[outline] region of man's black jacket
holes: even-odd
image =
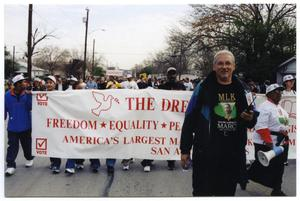
[[[213,107],[216,102],[216,90],[217,84],[216,75],[213,70],[208,76],[202,83],[199,83],[195,89],[188,106],[182,129],[180,146],[181,154],[190,154],[191,147],[193,147],[193,159],[195,154],[200,153],[204,153],[209,157],[211,145],[212,137],[214,134],[212,131],[216,129],[211,128],[211,118],[213,110]],[[241,119],[240,115],[248,106],[245,94],[246,92],[245,85],[235,76],[233,76],[232,81],[235,91],[236,96],[237,113],[238,117],[237,122],[237,133],[238,131],[237,148],[241,161],[237,161],[237,163],[242,164],[244,163],[246,158],[245,151],[245,146],[247,142],[247,128],[251,128],[255,126],[257,120],[258,112],[254,112],[254,117],[251,122],[247,122]]]

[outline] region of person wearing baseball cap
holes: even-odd
[[[283,78],[283,85],[285,89],[283,91],[283,95],[286,96],[296,96],[296,92],[297,91],[293,90],[293,88],[295,84],[295,77],[292,75],[285,75]]]
[[[287,112],[283,109],[279,103],[281,99],[282,95],[283,87],[277,84],[272,84],[266,88],[266,94],[267,100],[260,105],[259,105],[257,109],[260,114],[259,115],[255,127],[255,131],[253,135],[253,140],[255,151],[255,160],[248,171],[249,179],[266,186],[272,188],[271,196],[285,196],[286,194],[282,191],[281,186],[282,182],[282,178],[284,171],[284,164],[286,155],[283,153],[275,157],[271,160],[268,167],[263,166],[258,160],[258,151],[262,151],[265,152],[271,150],[276,146],[283,146],[285,151],[288,150],[288,134],[289,124],[288,119],[289,117]]]
[[[31,167],[33,164],[33,159],[31,147],[32,147],[31,142],[31,117],[32,101],[32,97],[31,93],[26,93],[25,89],[26,87],[26,79],[21,73],[12,78],[12,80],[14,87],[10,90],[5,93],[5,120],[7,117],[7,113],[9,116],[7,129],[8,137],[8,143],[6,159],[7,164],[7,168],[5,172],[5,176],[10,176],[14,174],[16,170],[16,163],[15,161],[17,157],[20,143],[23,149],[24,156],[27,160],[25,164],[26,167]]]
[[[127,74],[126,79],[128,80],[121,82],[121,88],[126,89],[139,89],[139,88],[135,80],[134,80],[132,75],[131,74]]]
[[[176,73],[177,72],[176,68],[172,67],[170,67],[167,69],[167,73],[174,71],[172,72]]]
[[[44,89],[42,85],[42,81],[39,77],[35,77],[33,80],[32,89],[32,91],[44,91]]]
[[[139,88],[136,82],[133,78],[132,74],[127,74],[126,79],[127,77],[127,80],[122,82],[121,83],[121,88],[123,89],[127,89],[138,90]],[[130,163],[133,162],[133,158],[126,158],[121,161],[123,167],[121,168],[125,171],[129,170],[130,168]],[[114,158],[113,160],[115,160]]]
[[[16,75],[16,76],[12,78],[12,81],[14,85],[18,83],[19,82],[26,80],[26,79],[23,74],[20,74]]]
[[[285,96],[296,96],[296,91],[294,89],[295,84],[295,80],[296,80],[294,76],[289,74],[290,75],[285,75],[283,78],[283,85],[285,89],[283,91],[282,95]],[[287,166],[288,166],[288,146],[287,149],[284,150],[284,153],[286,157],[284,164]]]
[[[268,98],[268,94],[272,92],[275,92],[276,90],[277,94],[283,94],[281,93],[284,89],[284,87],[280,85],[275,83],[276,84],[272,84],[266,88],[266,95]],[[280,98],[281,100],[281,95]]]
[[[78,84],[78,79],[72,75],[70,76],[72,77],[68,78],[69,84],[68,88],[65,90],[71,90],[75,89],[77,84]]]
[[[185,86],[181,83],[176,80],[177,75],[177,71],[175,67],[169,67],[167,70],[167,80],[165,83],[158,86],[158,89],[167,90],[186,90]],[[151,170],[153,160],[148,159],[144,159],[143,161],[142,159],[141,165],[143,166],[144,170],[144,172],[150,172]],[[168,170],[173,171],[175,168],[175,160],[167,160],[167,162]]]

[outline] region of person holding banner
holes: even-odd
[[[68,88],[65,90],[71,90],[75,89],[76,85],[78,85],[78,79],[72,75],[70,76],[72,77],[68,78],[69,85],[68,83]]]
[[[25,92],[25,82],[26,80],[22,74],[20,74],[15,76],[12,80],[13,84],[13,88],[5,93],[5,120],[8,113],[9,117],[7,129],[8,135],[8,143],[6,159],[7,164],[7,168],[5,172],[5,176],[12,176],[16,171],[16,163],[15,161],[17,157],[19,149],[19,144],[20,142],[23,149],[24,155],[26,159],[25,167],[31,167],[33,164],[32,148],[31,127],[31,120],[32,100],[32,96],[30,92],[29,93]]]
[[[267,87],[266,92],[267,100],[258,107],[258,111],[260,112],[255,129],[256,130],[254,134],[253,139],[255,150],[255,160],[248,171],[249,179],[271,188],[273,189],[270,196],[285,196],[285,194],[282,190],[281,187],[284,170],[285,155],[282,153],[269,160],[269,165],[266,167],[261,164],[258,159],[258,152],[260,151],[267,152],[280,145],[285,149],[288,145],[288,113],[283,109],[279,103],[282,96],[282,92],[284,88],[277,84],[273,84]]]
[[[92,172],[94,173],[98,173],[99,170],[101,165],[100,160],[98,159],[92,158],[94,159],[89,159],[90,163],[90,167]],[[106,159],[107,171],[108,174],[110,175],[114,174],[114,167],[116,160],[117,159]],[[76,169],[81,170],[84,168],[84,163],[85,159],[75,159],[75,165]],[[76,86],[76,89],[80,90],[85,89],[89,89],[91,88],[87,88],[85,83],[83,81]]]
[[[75,169],[80,170],[84,169],[84,159],[67,159],[67,161],[65,167],[65,173],[71,175],[75,173]],[[86,89],[86,82],[85,84],[82,80],[78,82],[77,78],[73,78],[75,77],[71,78],[71,81],[75,81],[70,85],[73,87],[67,90],[77,90]],[[97,173],[99,171],[100,165],[100,160],[98,159],[90,159],[90,166],[93,173]]]
[[[282,95],[285,96],[296,96],[296,91],[294,89],[295,81],[295,77],[292,75],[285,75],[283,78],[283,85],[285,89],[283,91]],[[285,159],[284,165],[288,166],[288,153],[289,147],[288,145],[284,151]]]
[[[234,196],[237,184],[244,175],[246,167],[246,158],[245,147],[247,140],[247,128],[253,128],[257,119],[258,113],[252,110],[247,100],[246,95],[248,96],[242,83],[233,73],[235,69],[235,59],[233,54],[227,50],[221,50],[215,54],[213,64],[213,70],[202,83],[198,84],[190,100],[186,113],[182,129],[180,146],[181,154],[181,166],[185,169],[192,163],[193,173],[192,178],[193,196]],[[226,113],[224,107],[226,104],[230,104],[230,118],[226,118]],[[193,155],[191,160],[190,152],[193,147]]]
[[[283,95],[288,96],[296,96],[296,92],[293,88],[295,84],[295,79],[293,75],[285,75],[283,78],[283,85],[285,89],[283,91]]]
[[[126,76],[127,80],[122,82],[121,84],[121,88],[124,89],[131,89],[135,90],[139,89],[138,85],[137,84],[133,78],[131,74],[129,74]],[[133,158],[128,158],[130,159],[123,159],[121,162],[123,166],[122,168],[124,171],[129,170],[130,166],[130,163],[133,162]]]
[[[65,166],[65,173],[69,174],[70,175],[74,174],[75,172],[76,163],[76,159],[67,159]],[[68,78],[69,84],[68,89],[67,87],[66,91],[70,90],[74,90],[78,87],[80,82],[79,82],[77,78],[72,75],[70,76],[72,77]]]
[[[50,168],[53,174],[57,174],[60,173],[61,158],[58,158],[50,157]],[[56,78],[54,76],[50,75],[45,78],[46,86],[46,90],[49,91],[53,91],[57,89],[55,89],[56,87]]]
[[[177,81],[177,72],[176,68],[172,67],[169,67],[167,70],[167,82],[158,86],[158,89],[171,90],[186,90],[185,86],[181,83]],[[170,170],[174,170],[175,168],[175,160],[169,160],[167,161],[168,165],[168,169]]]
[[[177,76],[177,72],[176,68],[172,67],[169,67],[167,70],[167,80],[165,83],[158,86],[158,89],[169,90],[186,90],[185,86],[181,83],[176,81]],[[145,173],[146,172],[150,172],[153,160],[144,159],[141,163],[141,164],[144,168]],[[175,168],[175,160],[167,160],[168,166],[168,170],[174,170]]]

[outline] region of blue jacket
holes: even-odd
[[[32,100],[32,95],[30,94],[23,93],[18,96],[15,95],[13,90],[10,90],[6,92],[5,97],[5,120],[8,112],[9,117],[7,130],[11,132],[22,132],[31,129],[31,120]]]
[[[98,87],[97,88],[97,83],[93,81],[88,81],[86,84],[86,89],[97,89]]]

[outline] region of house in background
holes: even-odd
[[[31,76],[32,78],[37,77],[41,77],[45,76],[50,73],[47,70],[36,67],[37,66],[32,65],[32,71]],[[16,61],[16,63],[18,63],[20,65],[19,70],[14,73],[18,74],[23,73],[23,74],[27,74],[27,62],[23,61]]]
[[[278,66],[277,69],[276,79],[277,83],[282,84],[283,75],[284,76],[288,74],[292,74],[290,75],[296,76],[296,56],[293,57],[287,60]]]

